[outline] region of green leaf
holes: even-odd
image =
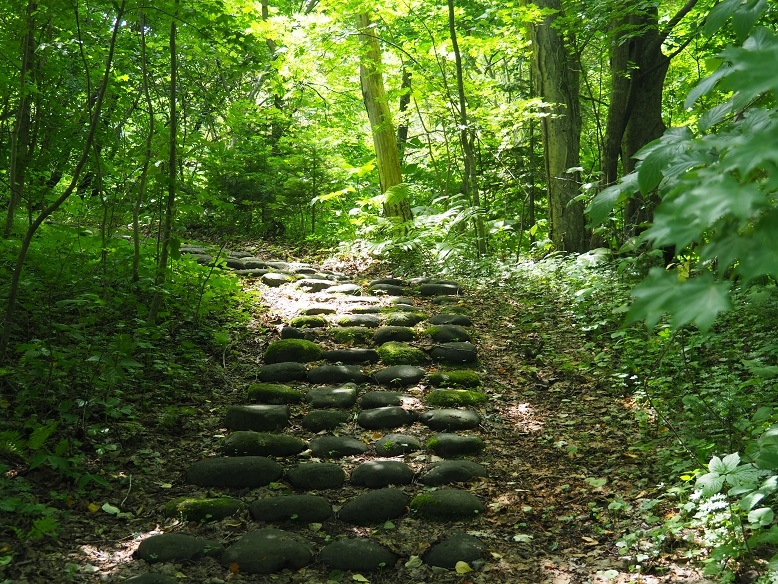
[[[703,34],[707,37],[711,37],[721,28],[740,5],[741,0],[724,0],[714,6],[706,17],[703,29]]]
[[[653,328],[665,312],[671,314],[671,327],[676,330],[687,324],[693,323],[704,333],[712,326],[718,313],[730,307],[729,292],[730,284],[726,282],[714,282],[712,274],[706,273],[685,282],[679,281],[676,273],[663,270],[659,268],[652,268],[647,278],[631,291],[634,299],[627,316],[627,323],[644,320],[649,328]]]
[[[590,226],[595,227],[605,222],[617,204],[629,198],[638,191],[637,174],[632,173],[623,178],[621,182],[605,189],[596,195],[592,200],[586,209],[586,213],[589,218]]]
[[[709,470],[712,472],[718,472],[721,474],[725,474],[734,471],[740,462],[740,457],[738,453],[733,453],[724,457],[724,460],[714,456],[709,464]]]
[[[747,38],[753,27],[759,18],[767,8],[767,0],[752,0],[745,3],[741,2],[737,10],[732,14],[733,20],[733,28],[736,34],[738,41],[742,43]]]
[[[760,526],[765,527],[771,524],[774,518],[774,513],[772,509],[768,508],[761,508],[750,511],[748,515],[748,521],[752,523],[758,523]]]
[[[712,472],[701,476],[697,480],[694,487],[702,489],[702,494],[705,496],[710,496],[719,492],[720,492],[724,484],[724,477],[716,473]]]
[[[388,188],[385,192],[386,199],[384,203],[388,206],[392,206],[397,204],[408,198],[409,194],[409,187],[407,183],[399,183]]]

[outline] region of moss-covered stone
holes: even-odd
[[[434,387],[458,387],[471,388],[481,385],[481,377],[477,372],[467,369],[455,369],[457,370],[441,371],[430,374],[427,379],[430,385]]]
[[[485,446],[483,440],[477,436],[461,435],[450,433],[442,433],[429,438],[426,443],[427,450],[432,452],[443,458],[453,458],[477,454],[483,450]]]
[[[247,391],[248,399],[253,402],[276,405],[295,403],[301,402],[304,396],[303,392],[299,390],[283,384],[265,383],[259,383],[251,384]]]
[[[317,360],[321,358],[321,349],[316,343],[303,339],[280,339],[270,344],[265,351],[264,358],[266,363],[295,362],[299,362],[303,363]]]
[[[353,327],[339,327],[330,329],[330,335],[335,342],[344,345],[363,345],[368,344],[371,342],[373,335],[373,331],[369,328],[358,326]]]
[[[247,431],[238,431],[233,433],[225,439],[222,445],[223,452],[229,456],[272,456],[279,457],[294,456],[307,448],[307,442],[293,436],[275,433]]]
[[[451,406],[449,407],[476,405],[486,402],[488,398],[486,393],[469,390],[459,389],[438,389],[427,394],[425,401],[428,405],[437,406]]]
[[[381,361],[387,365],[422,365],[429,362],[429,358],[425,352],[405,343],[392,341],[383,344],[377,350]]]
[[[373,342],[379,346],[388,342],[404,342],[413,340],[417,334],[412,328],[405,326],[382,326],[376,330],[373,336]]]
[[[296,328],[322,328],[327,326],[327,321],[322,315],[302,315],[293,318],[290,320],[289,325]]]
[[[442,324],[440,325],[434,325],[429,327],[424,330],[423,334],[432,338],[433,341],[441,343],[470,341],[472,340],[469,332],[462,326],[446,324]]]
[[[174,517],[186,521],[200,522],[217,521],[232,516],[245,509],[245,505],[239,500],[231,497],[205,498],[183,497],[168,502],[165,508],[167,517]]]
[[[396,326],[411,327],[427,319],[426,315],[422,313],[400,311],[398,312],[392,312],[387,315],[385,319],[385,324],[388,326]]]

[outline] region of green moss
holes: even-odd
[[[411,512],[417,513],[421,510],[440,505],[440,502],[434,498],[430,493],[421,493],[412,499],[409,506]]]
[[[421,350],[404,343],[394,341],[390,341],[381,345],[377,351],[382,362],[388,365],[420,365],[425,364],[430,360],[425,352]]]
[[[389,441],[388,441],[383,444],[383,449],[387,451],[391,450],[395,446],[395,442]]]
[[[265,383],[253,383],[247,390],[249,401],[268,404],[282,404],[297,403],[301,402],[304,396],[303,392],[299,390],[283,384]]]
[[[274,363],[291,361],[298,362],[304,362],[315,361],[321,358],[321,349],[316,343],[303,339],[282,339],[274,342],[269,345],[266,350],[264,356],[266,363]]]
[[[290,320],[289,325],[296,328],[322,328],[327,326],[327,321],[323,316],[315,315],[303,315],[295,317]]]
[[[448,406],[452,407],[461,406],[475,405],[483,403],[487,401],[488,397],[485,393],[470,390],[456,389],[439,389],[433,391],[428,394],[425,401],[428,405],[441,406]]]
[[[362,344],[368,344],[372,341],[373,331],[365,327],[336,327],[331,329],[330,330],[330,334],[335,341],[341,344],[347,345]]]
[[[166,506],[166,514],[170,517],[175,517],[185,521],[194,521],[198,522],[217,521],[234,515],[242,510],[246,507],[240,500],[230,497],[206,498],[202,499],[187,497],[183,497],[170,501]]]
[[[456,370],[443,371],[430,374],[427,379],[430,384],[434,387],[462,387],[469,388],[481,385],[481,380],[480,376],[477,372],[467,369],[458,369]]]

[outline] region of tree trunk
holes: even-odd
[[[475,131],[469,123],[467,112],[467,102],[464,87],[462,61],[457,39],[455,21],[454,0],[448,0],[448,11],[449,31],[452,44],[452,48],[455,58],[458,99],[458,108],[461,145],[464,153],[464,165],[463,182],[465,194],[471,202],[476,211],[475,222],[477,254],[482,255],[486,254],[486,242],[484,222],[481,210],[480,195],[477,180],[475,160],[473,152],[473,146],[475,139]]]
[[[10,161],[9,170],[10,197],[7,209],[6,222],[4,230],[4,237],[9,237],[13,229],[15,212],[20,203],[25,187],[27,164],[29,157],[30,130],[31,124],[30,89],[28,85],[28,77],[31,71],[34,57],[35,39],[35,13],[37,9],[37,2],[30,0],[27,7],[26,31],[22,41],[22,59],[20,73],[20,94],[16,117],[11,139]]]
[[[362,53],[360,57],[360,78],[363,97],[371,127],[373,142],[376,153],[381,193],[385,193],[389,189],[402,183],[402,177],[394,127],[386,98],[381,67],[381,54],[378,40],[367,13],[358,14],[359,39],[362,45]],[[408,197],[389,196],[383,206],[384,215],[395,220],[399,223],[404,223],[413,219]]]
[[[162,242],[157,266],[156,289],[149,311],[148,320],[151,325],[155,324],[163,298],[162,286],[165,285],[171,237],[177,182],[177,145],[176,145],[178,125],[177,98],[178,69],[176,40],[177,34],[177,28],[178,0],[174,3],[176,8],[171,24],[169,46],[170,58],[169,133],[168,174],[167,196],[163,222],[161,238]]]
[[[603,150],[602,169],[603,186],[614,184],[619,178],[619,161],[624,175],[634,171],[636,163],[634,156],[640,149],[663,134],[666,129],[662,116],[662,102],[664,83],[671,59],[662,52],[662,46],[676,24],[697,5],[697,0],[689,0],[669,22],[664,29],[660,31],[658,10],[655,6],[647,7],[638,0],[628,0],[619,17],[613,22],[613,37],[611,51],[611,68],[612,88]],[[651,220],[658,200],[654,193],[643,193],[634,197],[627,203],[624,221],[624,236],[629,237],[640,232],[645,224]]]
[[[568,52],[565,41],[554,24],[562,14],[561,0],[524,0],[525,4],[533,4],[548,14],[542,21],[531,26],[530,32],[533,46],[533,75],[537,95],[550,105],[548,115],[542,118],[542,125],[549,207],[549,227],[552,243],[557,250],[569,252],[582,252],[588,249],[583,202],[570,203],[579,193],[580,176],[577,170],[569,170],[580,166],[580,145],[581,119],[579,105],[579,78],[580,64],[576,58]]]

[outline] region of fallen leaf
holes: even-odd
[[[117,507],[113,506],[108,503],[106,503],[102,505],[101,509],[105,512],[112,515],[116,515],[120,513],[121,510]]]
[[[467,562],[462,561],[458,561],[455,566],[455,569],[458,574],[464,574],[472,571],[472,569]]]
[[[100,510],[100,506],[94,503],[90,503],[88,506],[88,510],[92,513],[95,513]]]
[[[351,579],[357,582],[368,582],[370,581],[363,576],[364,575],[358,574],[354,574]]]
[[[422,566],[424,564],[419,556],[414,555],[409,558],[409,559],[405,564],[406,569],[407,568],[417,568]]]

